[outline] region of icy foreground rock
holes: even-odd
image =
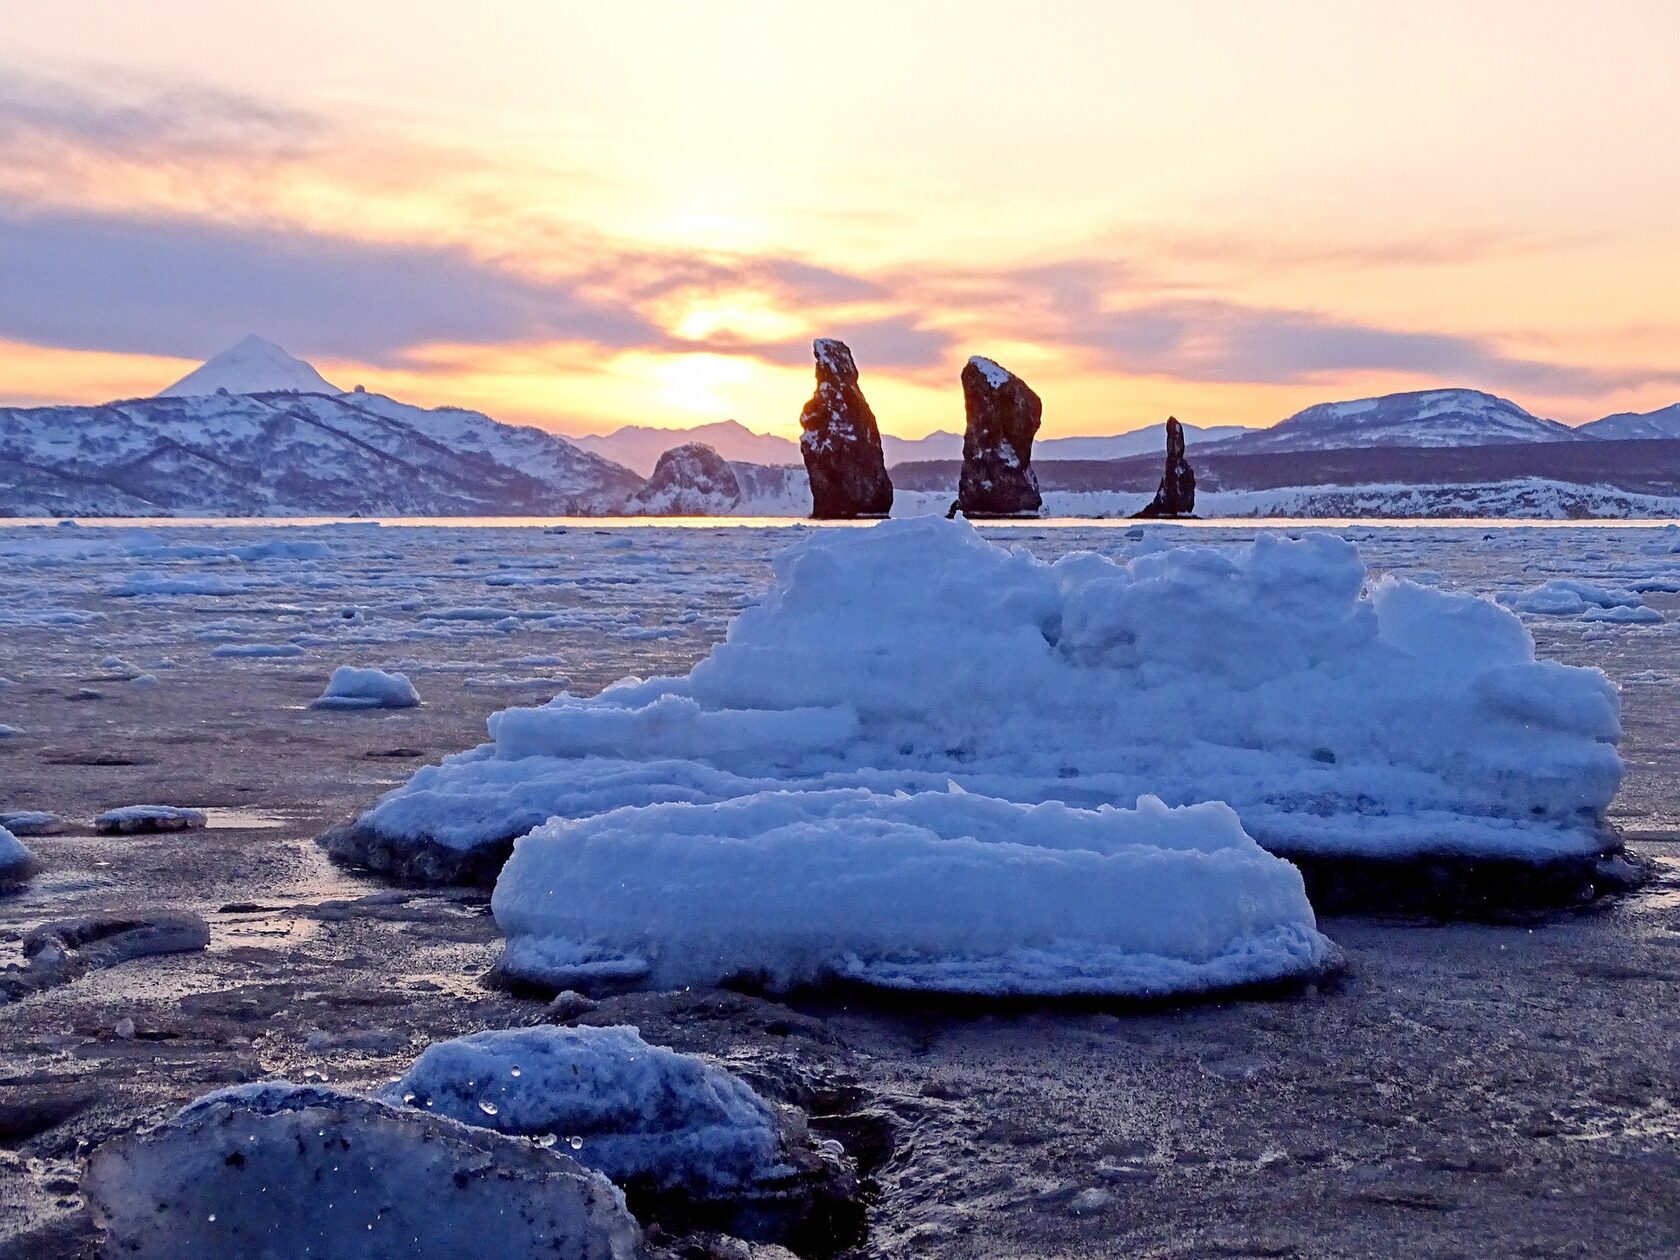
[[[803,1117],[783,1116],[740,1079],[698,1058],[647,1044],[633,1027],[539,1027],[482,1032],[431,1046],[402,1078],[379,1092],[382,1100],[547,1144],[606,1176],[625,1190],[638,1217],[676,1229],[698,1221],[748,1238],[775,1239],[838,1213],[855,1216],[856,1176],[841,1156],[815,1147],[805,1134]]]
[[[196,1101],[155,1130],[110,1141],[94,1153],[83,1185],[106,1236],[105,1255],[150,1260],[226,1260],[230,1257],[309,1258],[313,1260],[525,1260],[536,1255],[588,1260],[623,1260],[643,1254],[638,1226],[611,1183],[562,1154],[482,1129],[326,1089],[278,1082],[219,1091]]]
[[[1309,975],[1325,968],[1334,950],[1318,932],[1298,871],[1253,843],[1228,807],[1214,802],[1174,810],[1149,797],[1134,809],[1078,810],[1053,802],[1032,807],[959,792],[888,795],[843,790],[759,794],[712,805],[672,804],[627,808],[576,822],[553,821],[520,840],[497,885],[493,910],[508,940],[502,973],[561,989],[640,983],[661,989],[749,980],[778,990],[842,980],[890,989],[997,996],[1150,996],[1215,990]]]

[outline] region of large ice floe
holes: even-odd
[[[635,816],[587,821],[612,810],[666,804],[710,806],[763,793],[866,789],[879,797],[953,790],[1027,804],[1058,801],[1087,810],[1155,797],[1174,807],[1223,800],[1258,844],[1300,863],[1321,910],[1399,897],[1450,895],[1468,869],[1482,871],[1481,886],[1571,899],[1615,841],[1604,815],[1620,779],[1618,697],[1602,672],[1535,660],[1534,642],[1516,615],[1483,598],[1368,575],[1355,546],[1330,535],[1262,536],[1245,546],[1148,548],[1129,560],[1078,552],[1053,563],[987,541],[971,525],[923,518],[809,535],[778,556],[769,596],[740,614],[721,643],[686,676],[624,681],[591,698],[571,697],[491,716],[489,743],[424,769],[326,842],[338,854],[406,878],[490,879],[518,837],[552,818],[580,823],[541,832],[497,898],[528,936],[523,881],[551,876],[539,855],[574,835],[578,852],[634,847]],[[699,835],[796,851],[801,828],[830,833],[812,846],[869,846],[875,878],[912,880],[920,862],[902,845],[875,841],[890,812],[865,825],[813,817],[773,823],[774,804],[757,803],[764,831],[731,836],[732,814],[693,814]],[[1054,887],[1072,859],[1013,836],[1021,852],[994,858]],[[927,847],[976,839],[954,818],[903,824]],[[1125,825],[1110,815],[1082,826],[1113,829],[1101,879],[1120,880]],[[1538,870],[1559,887],[1543,889],[1523,881]]]
[[[552,1255],[587,1260],[628,1260],[643,1253],[639,1228],[617,1188],[564,1153],[436,1116],[327,1089],[276,1082],[219,1091],[197,1100],[159,1128],[107,1142],[91,1159],[84,1185],[109,1244],[105,1253],[145,1260],[225,1260],[229,1257],[311,1257],[315,1260],[453,1260],[466,1256],[503,1260]]]

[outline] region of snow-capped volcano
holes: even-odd
[[[1581,436],[1575,430],[1559,422],[1538,417],[1507,399],[1472,389],[1440,389],[1313,405],[1267,429],[1240,436],[1211,448],[1230,453],[1382,447],[1469,447],[1519,443],[1571,441]]]
[[[229,394],[302,393],[337,394],[343,391],[324,379],[311,364],[292,355],[278,345],[252,334],[218,354],[184,377],[158,393],[157,397],[188,397],[212,395],[224,390]]]

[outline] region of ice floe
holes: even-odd
[[[891,989],[997,996],[1156,996],[1230,988],[1316,974],[1332,961],[1334,950],[1317,931],[1298,870],[1254,844],[1227,805],[1209,803],[1172,809],[1149,797],[1132,809],[1079,810],[1056,802],[1030,806],[959,792],[889,795],[843,790],[757,794],[717,804],[669,804],[621,809],[584,820],[551,822],[521,839],[496,886],[493,908],[508,943],[499,967],[503,975],[558,989],[640,984],[664,988],[746,981],[778,990],[842,980]]]

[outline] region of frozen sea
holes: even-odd
[[[610,999],[585,1019],[637,1023],[649,1040],[714,1054],[765,1090],[801,1103],[874,1164],[869,1250],[881,1255],[1671,1255],[1680,1252],[1680,865],[1680,530],[1655,523],[1501,522],[1021,522],[984,527],[990,536],[1050,558],[1082,548],[1120,557],[1164,542],[1239,543],[1259,533],[1328,530],[1356,541],[1373,571],[1508,598],[1560,581],[1585,593],[1565,616],[1523,612],[1543,658],[1602,667],[1621,688],[1628,775],[1612,817],[1663,872],[1647,889],[1592,912],[1521,924],[1440,926],[1331,918],[1323,927],[1349,954],[1347,979],[1301,998],[1155,1011],[1019,1010],[1001,1014],[891,1006],[781,1006],[700,991]],[[8,523],[0,528],[0,733],[0,811],[51,810],[67,821],[61,834],[26,838],[45,868],[23,894],[0,897],[0,965],[38,922],[98,911],[175,908],[203,913],[213,928],[208,952],[132,962],[0,1008],[0,1255],[78,1256],[91,1235],[75,1179],[89,1144],[160,1117],[208,1088],[276,1075],[365,1087],[396,1077],[431,1040],[536,1020],[542,1007],[480,985],[499,943],[481,893],[401,890],[330,866],[311,840],[425,763],[480,742],[488,713],[637,675],[686,671],[769,584],[769,558],[811,524],[710,520],[602,521]],[[311,710],[336,665],[401,670],[420,692],[419,708],[368,713]],[[208,829],[158,836],[96,837],[90,819],[108,808],[155,802],[207,810]]]

